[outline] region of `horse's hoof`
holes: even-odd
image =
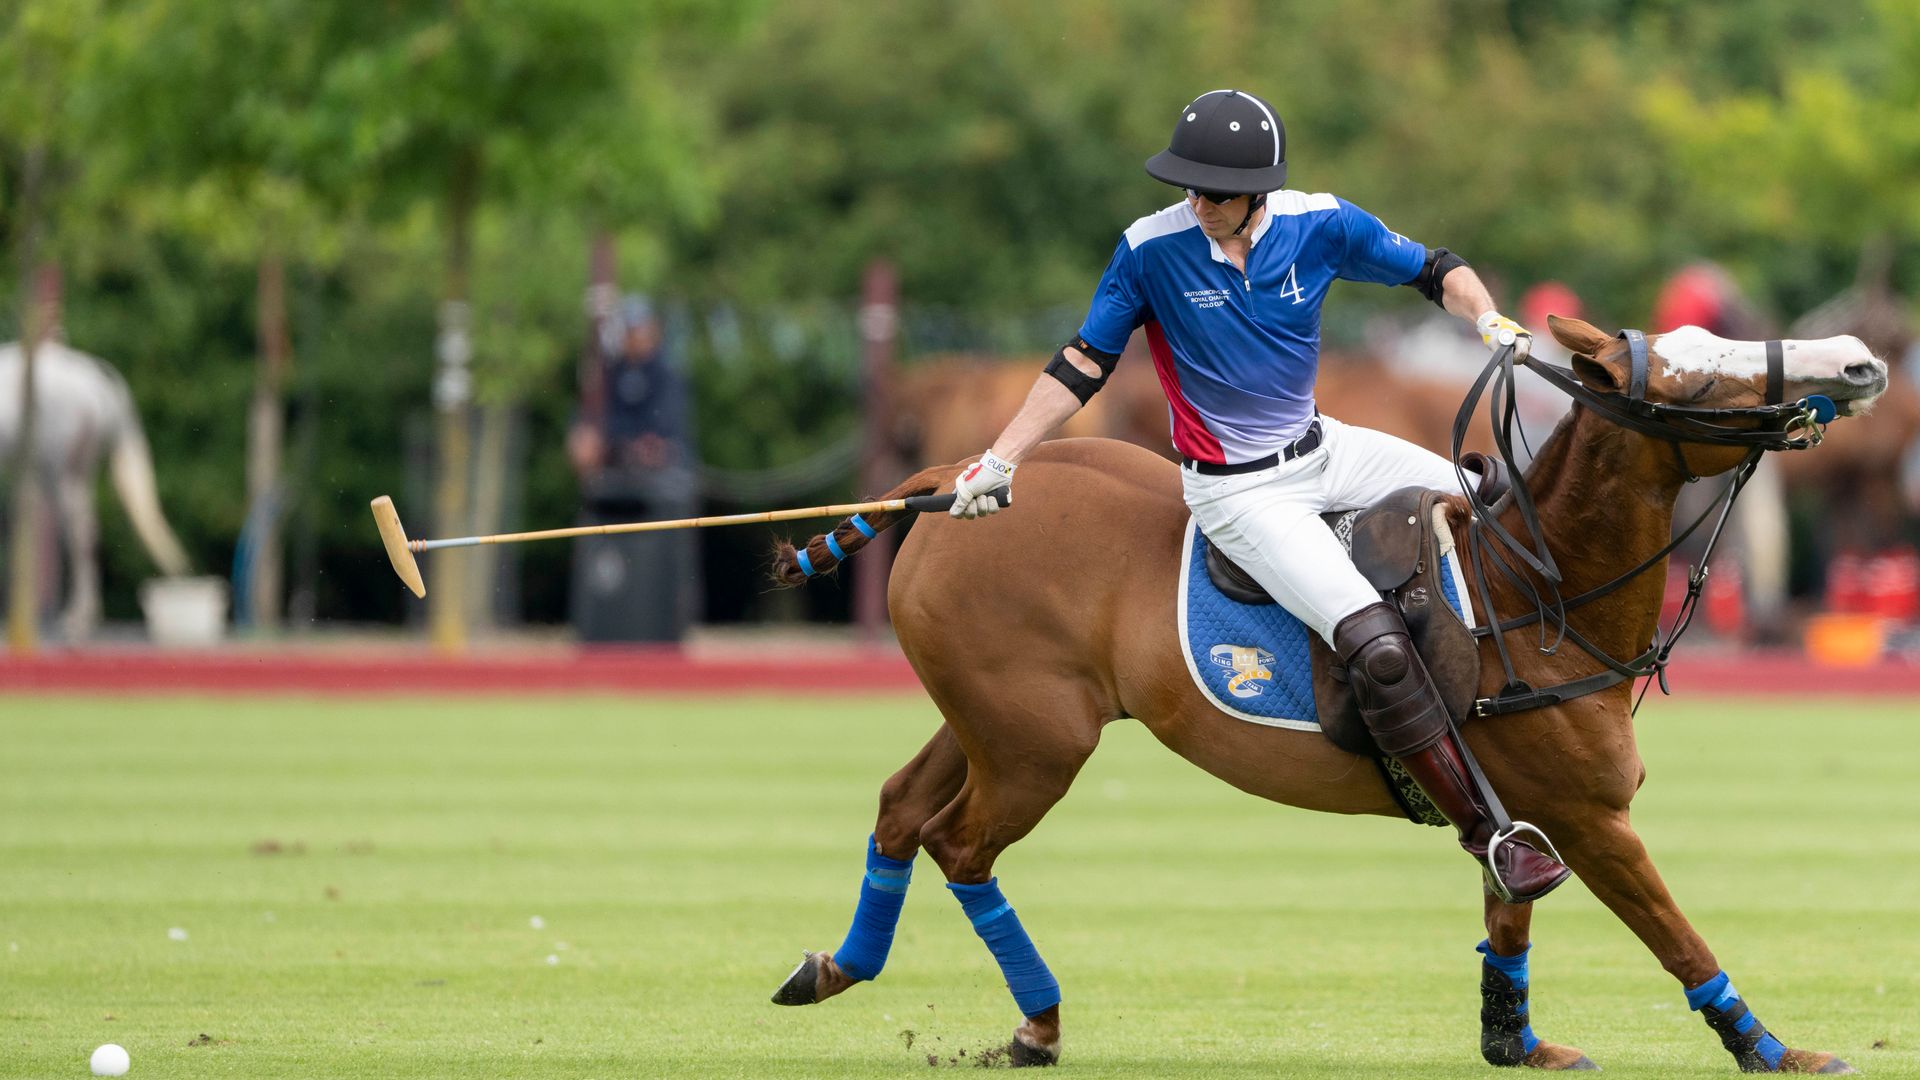
[[[1575,1048],[1542,1042],[1520,1062],[1524,1067],[1553,1071],[1600,1071],[1600,1067],[1584,1054]]]
[[[1840,1058],[1834,1057],[1817,1071],[1821,1074],[1857,1074],[1858,1070]]]
[[[1051,1048],[1032,1045],[1017,1036],[1010,1043],[1007,1050],[1009,1064],[1013,1067],[1046,1067],[1058,1064],[1059,1058],[1059,1048],[1057,1044]]]
[[[816,993],[819,969],[818,954],[806,950],[803,960],[773,994],[771,1000],[775,1005],[796,1006],[815,1004],[817,1000]]]

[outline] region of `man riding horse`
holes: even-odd
[[[1474,323],[1488,345],[1528,344],[1528,331],[1498,312],[1484,284],[1463,259],[1444,248],[1425,248],[1344,199],[1286,189],[1285,127],[1266,101],[1239,90],[1216,90],[1196,98],[1180,113],[1168,149],[1145,162],[1150,176],[1186,191],[1186,199],[1134,222],[1119,241],[1079,333],[1056,353],[1019,411],[983,457],[957,477],[953,516],[971,519],[1000,509],[990,492],[1010,486],[1019,461],[1104,386],[1134,329],[1144,327],[1171,413],[1173,445],[1182,457],[1183,496],[1206,539],[1252,576],[1278,603],[1326,640],[1349,670],[1360,711],[1382,752],[1399,761],[1459,832],[1461,845],[1493,873],[1515,903],[1540,898],[1568,878],[1569,868],[1510,830],[1496,834],[1489,797],[1397,610],[1362,575],[1320,514],[1365,507],[1409,485],[1459,493],[1459,473],[1440,455],[1394,437],[1319,415],[1314,404],[1321,305],[1335,278],[1412,287],[1448,312]]]

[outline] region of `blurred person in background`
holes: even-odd
[[[972,519],[1001,509],[992,492],[1011,487],[1018,462],[1105,384],[1134,330],[1144,328],[1169,404],[1185,499],[1206,537],[1335,650],[1350,674],[1360,712],[1383,752],[1400,761],[1458,830],[1462,847],[1496,874],[1516,902],[1541,897],[1567,879],[1569,868],[1511,830],[1495,834],[1490,803],[1397,607],[1382,600],[1319,514],[1364,507],[1407,485],[1459,492],[1455,465],[1432,451],[1386,434],[1319,415],[1315,403],[1322,303],[1335,279],[1410,286],[1444,310],[1474,325],[1487,346],[1530,344],[1526,329],[1498,312],[1484,284],[1461,257],[1394,232],[1371,214],[1334,195],[1286,190],[1285,128],[1269,103],[1242,91],[1205,93],[1180,111],[1168,149],[1145,163],[1150,176],[1185,191],[1186,199],[1134,222],[1121,237],[1079,332],[1047,365],[1018,414],[984,455],[956,478],[953,516]]]
[[[690,428],[690,400],[685,377],[668,354],[667,336],[652,302],[638,294],[627,294],[615,311],[598,317],[582,379],[582,403],[567,439],[568,457],[582,484],[582,525],[691,516],[697,509],[697,480]],[[698,549],[691,531],[593,537],[576,546],[572,584],[572,622],[582,640],[590,642],[677,642],[693,620],[697,603]]]
[[[689,456],[685,378],[665,354],[665,337],[654,307],[646,297],[630,293],[621,303],[617,317],[602,320],[598,371],[585,380],[583,405],[568,438],[569,457],[583,482],[598,470],[653,472],[687,467]]]

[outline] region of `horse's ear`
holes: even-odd
[[[1557,341],[1574,354],[1590,357],[1596,356],[1614,338],[1589,323],[1576,318],[1566,318],[1550,314],[1547,319],[1549,330]]]

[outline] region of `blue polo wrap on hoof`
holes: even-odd
[[[1482,1051],[1487,1060],[1498,1065],[1517,1065],[1533,1052],[1540,1041],[1532,1031],[1529,1012],[1529,944],[1518,956],[1508,957],[1495,954],[1489,940],[1484,940],[1475,948],[1483,957],[1482,990]]]
[[[911,878],[912,862],[893,859],[879,852],[875,838],[870,836],[867,847],[866,868],[852,925],[845,940],[833,956],[835,964],[852,979],[863,981],[873,980],[880,974],[887,959]]]
[[[848,520],[866,539],[871,540],[877,536],[877,531],[871,524],[866,521],[862,515],[856,513]]]
[[[1784,1044],[1770,1034],[1749,1009],[1723,970],[1703,985],[1685,992],[1689,1007],[1701,1014],[1743,1071],[1776,1071],[1786,1050]]]
[[[1032,1017],[1060,1003],[1059,984],[1041,958],[1015,912],[998,887],[996,877],[984,884],[976,885],[950,883],[946,886],[956,896],[977,933],[988,946],[1003,972],[1007,985],[1023,1015]]]

